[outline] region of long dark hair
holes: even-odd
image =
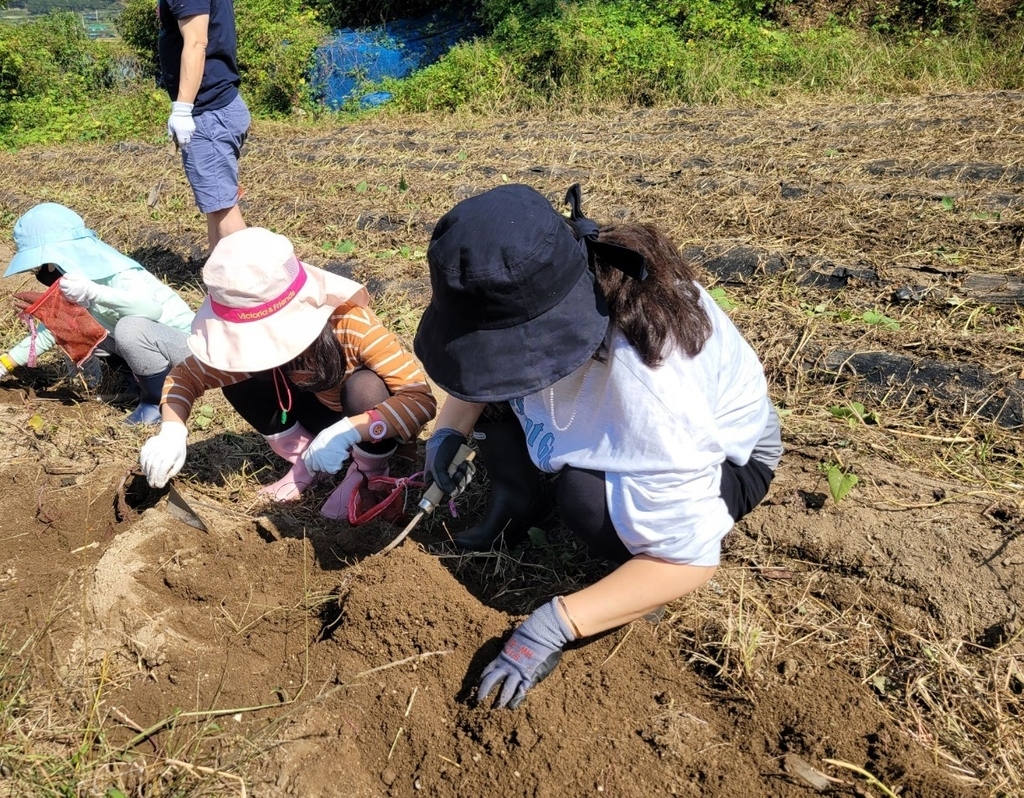
[[[345,375],[345,358],[333,326],[328,320],[318,336],[299,356],[289,363],[287,368],[288,376],[299,389],[316,393],[337,387]]]
[[[671,346],[677,346],[690,357],[698,355],[712,332],[712,322],[700,300],[700,294],[695,282],[695,272],[683,258],[671,240],[655,226],[631,223],[627,224],[610,224],[601,228],[598,240],[630,249],[643,255],[647,262],[647,278],[641,281],[627,275],[606,259],[612,255],[595,254],[594,263],[598,284],[605,296],[611,319],[640,354],[644,363],[651,369],[661,365]]]

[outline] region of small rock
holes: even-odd
[[[413,786],[415,790],[422,790],[422,785],[421,780],[418,776],[414,782]]]
[[[397,774],[392,768],[388,768],[382,773],[381,778],[385,785],[390,786],[397,780]]]
[[[478,753],[476,753],[472,755],[472,760],[475,762],[479,762],[482,756]]]

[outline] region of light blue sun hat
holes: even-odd
[[[100,240],[94,231],[87,228],[84,221],[77,213],[62,205],[54,203],[43,203],[33,207],[19,218],[14,227],[14,237],[17,253],[4,273],[4,277],[36,269],[44,264],[53,263],[66,273],[77,272],[94,281],[103,280],[123,271],[143,268],[140,264]]]

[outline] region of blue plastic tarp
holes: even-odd
[[[391,95],[384,91],[365,92],[369,83],[377,83],[386,77],[402,78],[421,68],[437,61],[457,43],[472,37],[479,29],[475,22],[439,14],[432,14],[424,17],[395,21],[367,28],[337,30],[331,39],[315,51],[314,64],[310,78],[314,95],[326,106],[336,109],[355,98],[366,107],[378,106],[390,99]]]

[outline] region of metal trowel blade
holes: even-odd
[[[169,485],[167,497],[167,510],[169,514],[177,520],[204,532],[208,532],[208,527],[200,517],[190,506],[173,485]]]

